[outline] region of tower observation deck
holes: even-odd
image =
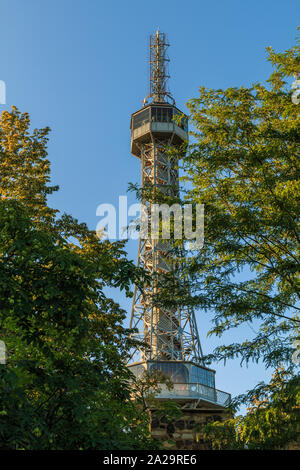
[[[205,366],[194,312],[191,307],[170,308],[157,306],[153,300],[157,290],[156,278],[173,270],[172,256],[169,254],[172,241],[142,237],[140,233],[138,253],[138,264],[151,274],[153,279],[152,284],[139,290],[136,286],[133,299],[130,327],[138,330],[134,337],[144,344],[132,353],[131,360],[128,365],[137,376],[145,370],[158,369],[170,377],[175,386],[171,391],[163,390],[158,398],[164,399],[171,398],[185,402],[205,401],[217,406],[225,407],[229,402],[231,395],[215,390],[214,371]],[[141,188],[150,187],[175,198],[179,193],[177,162],[167,154],[166,148],[179,147],[188,140],[188,117],[176,107],[175,102],[167,87],[168,77],[168,62],[167,49],[169,45],[165,34],[158,30],[155,34],[150,36],[149,93],[143,102],[143,107],[131,115],[131,153],[141,161]],[[147,213],[151,214],[150,201],[143,195],[141,203],[147,208]]]

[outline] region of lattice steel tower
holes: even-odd
[[[179,192],[178,173],[175,160],[170,159],[166,152],[166,147],[181,146],[183,142],[188,140],[188,118],[175,106],[175,102],[167,88],[168,72],[167,42],[165,33],[158,31],[150,37],[150,84],[149,95],[144,99],[143,108],[133,114],[131,118],[131,153],[139,158],[141,162],[141,187],[150,186],[175,197]],[[171,309],[156,307],[153,303],[153,299],[156,289],[156,285],[154,281],[151,287],[146,287],[140,292],[136,287],[134,295],[130,326],[138,329],[137,338],[146,343],[146,347],[140,348],[140,361],[193,361],[202,365],[202,353],[194,313],[190,308]],[[168,253],[170,246],[170,241],[149,238],[144,240],[140,235],[138,255],[138,264],[146,269],[149,273],[158,275],[170,271],[172,267],[172,259]],[[144,205],[149,207],[149,202],[145,198],[141,200]]]
[[[144,345],[134,350],[127,365],[136,376],[143,375],[145,371],[159,370],[170,378],[174,385],[172,391],[162,384],[161,390],[156,397],[158,401],[173,399],[185,410],[187,420],[190,419],[188,412],[196,413],[202,423],[204,413],[222,413],[230,402],[230,394],[215,389],[215,371],[204,365],[201,347],[193,309],[186,307],[176,308],[160,306],[155,300],[165,273],[172,272],[178,280],[178,275],[172,254],[175,243],[171,240],[163,240],[150,232],[150,236],[146,237],[140,232],[138,256],[138,264],[150,273],[153,280],[151,285],[147,285],[141,290],[135,287],[130,325],[138,331],[135,337],[141,341]],[[142,201],[146,214],[146,225],[152,225],[151,203],[147,189],[151,188],[150,194],[156,193],[175,197],[179,195],[177,161],[171,158],[167,150],[173,147],[178,148],[188,140],[188,118],[175,106],[175,102],[167,88],[168,72],[167,42],[165,34],[158,31],[150,37],[150,88],[148,96],[144,99],[143,108],[131,115],[131,153],[141,160],[141,173]],[[154,437],[161,438],[159,433],[152,422],[150,431]],[[181,427],[175,432],[184,434]]]

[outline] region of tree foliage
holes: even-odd
[[[299,446],[299,434],[300,416],[299,412],[300,398],[299,378],[279,369],[275,372],[269,384],[258,384],[255,389],[238,398],[238,404],[243,403],[249,403],[246,416],[240,416],[232,417],[224,422],[216,422],[207,424],[202,431],[205,439],[211,442],[214,449],[224,450],[225,449],[235,449],[264,450],[293,448]]]
[[[47,136],[49,129],[35,130],[31,135],[29,116],[13,108],[11,112],[2,112],[0,124],[0,337],[5,343],[7,351],[7,363],[0,366],[0,449],[125,449],[152,448],[154,444],[149,437],[148,414],[139,408],[131,398],[130,381],[132,377],[124,362],[131,344],[128,330],[123,325],[125,313],[115,301],[104,294],[104,287],[118,287],[130,295],[131,283],[143,281],[143,273],[127,260],[123,243],[111,243],[99,240],[95,232],[66,214],[61,217],[47,205],[47,195],[57,188],[49,186],[50,166],[47,156]]]
[[[252,340],[219,348],[213,356],[218,359],[239,356],[245,361],[262,358],[267,366],[273,366],[284,360],[291,361],[291,336],[297,336],[300,323],[298,315],[300,310],[297,304],[300,295],[299,282],[299,152],[300,122],[299,109],[291,100],[291,91],[285,80],[300,69],[299,45],[283,54],[275,54],[271,49],[269,57],[275,68],[266,85],[258,83],[249,88],[230,88],[226,90],[211,90],[200,88],[200,96],[189,101],[190,118],[195,129],[192,133],[194,140],[182,164],[186,172],[184,179],[192,183],[192,188],[187,191],[186,199],[194,204],[201,203],[205,205],[205,247],[189,260],[189,273],[198,296],[194,298],[201,307],[215,309],[213,333],[219,335],[246,322],[257,322],[260,326],[258,335]]]
[[[212,425],[217,447],[223,439],[233,447],[242,444],[257,448],[282,446],[282,435],[286,442],[295,437],[289,426],[294,423],[293,414],[299,405],[299,377],[291,361],[293,352],[292,343],[299,335],[299,300],[300,296],[299,275],[299,195],[300,120],[299,107],[291,101],[291,79],[300,73],[300,49],[298,45],[283,53],[275,53],[270,47],[268,59],[275,68],[266,84],[256,83],[252,86],[219,90],[200,88],[198,97],[188,102],[193,139],[183,160],[184,181],[188,182],[185,202],[205,205],[205,243],[203,249],[193,253],[186,259],[192,297],[186,296],[185,301],[204,310],[213,309],[213,327],[209,333],[220,337],[227,331],[242,325],[253,325],[257,332],[249,338],[242,337],[240,342],[221,346],[205,359],[209,361],[240,358],[241,362],[262,361],[266,367],[277,368],[284,363],[286,370],[296,375],[290,378],[293,388],[288,384],[278,390],[274,381],[261,390],[268,391],[271,395],[267,405],[254,404],[245,418]],[[257,390],[249,392],[253,397]]]

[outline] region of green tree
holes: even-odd
[[[37,130],[30,134],[30,117],[13,108],[11,112],[3,112],[0,121],[0,337],[7,347],[7,363],[0,365],[0,449],[126,449],[151,448],[155,445],[149,437],[148,416],[131,399],[130,381],[132,377],[125,364],[125,358],[131,346],[128,330],[122,326],[125,314],[118,304],[104,294],[105,286],[122,288],[129,296],[131,283],[143,281],[143,273],[127,260],[123,244],[100,241],[95,233],[66,214],[59,218],[57,212],[47,206],[47,195],[57,188],[48,186],[50,175],[50,165],[47,159],[47,136],[49,129]]]
[[[300,49],[299,44],[283,53],[275,53],[272,48],[268,49],[268,59],[275,68],[265,84],[257,83],[248,88],[244,87],[214,90],[201,87],[197,98],[189,100],[189,105],[192,143],[177,156],[182,158],[183,181],[187,182],[184,201],[193,204],[205,204],[205,241],[203,249],[190,253],[185,260],[189,282],[188,291],[179,283],[177,295],[173,288],[171,297],[168,293],[170,285],[174,284],[173,273],[162,289],[162,297],[170,303],[185,303],[213,312],[213,326],[209,334],[220,336],[227,331],[245,324],[252,324],[258,333],[233,344],[222,345],[205,359],[209,361],[240,358],[241,363],[261,360],[266,366],[275,369],[283,362],[287,371],[298,374],[291,362],[293,351],[292,344],[299,336],[300,318],[299,253],[300,145],[300,108],[291,99],[292,92],[291,83],[300,72]],[[278,433],[282,424],[275,405],[276,400],[271,399],[268,410],[251,412],[243,422],[247,429],[242,432],[253,437],[254,422],[258,418],[267,425],[267,415],[274,412],[278,419],[272,421]],[[229,421],[224,425],[215,425],[214,429],[229,435],[236,430]],[[261,434],[257,434],[253,441],[259,448],[259,437],[265,432],[261,425]],[[292,382],[299,389],[299,374]],[[286,386],[283,393],[290,393],[290,388]],[[291,394],[291,403],[298,406],[295,401]],[[286,433],[287,442],[292,433]]]
[[[291,89],[285,80],[300,70],[299,46],[282,54],[275,54],[270,48],[268,57],[276,68],[265,86],[258,83],[249,88],[232,88],[225,90],[209,90],[201,88],[199,97],[189,101],[190,119],[194,126],[194,141],[182,163],[186,173],[184,179],[192,183],[192,188],[187,191],[186,200],[194,204],[201,203],[205,205],[205,246],[189,260],[189,274],[193,288],[197,289],[198,296],[193,299],[202,307],[215,309],[214,327],[211,333],[219,335],[246,322],[255,322],[260,325],[259,334],[252,340],[219,348],[215,351],[214,358],[223,359],[240,356],[243,361],[262,358],[267,366],[277,366],[280,361],[291,361],[291,339],[297,336],[300,323],[298,302],[300,297],[299,280],[299,155],[300,118],[298,106],[291,102]]]
[[[203,433],[204,438],[212,443],[213,449],[223,450],[230,449],[252,449],[265,450],[285,448],[291,448],[299,446],[299,434],[300,416],[299,411],[300,399],[299,378],[280,369],[276,370],[269,384],[258,384],[255,389],[238,398],[238,403],[248,403],[249,407],[245,416],[232,417],[224,422],[218,422],[210,423],[198,430]]]
[[[49,131],[49,127],[42,129],[35,129],[31,135],[30,130],[30,118],[28,113],[20,114],[16,107],[12,107],[12,112],[5,111],[1,114],[0,121],[0,150],[1,154],[0,165],[0,183],[1,199],[15,199],[23,203],[35,218],[35,220],[40,222],[53,219],[57,211],[50,209],[47,205],[47,196],[58,190],[58,186],[48,186],[50,179],[50,163],[47,158],[47,144]]]

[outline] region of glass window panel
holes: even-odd
[[[203,384],[213,388],[215,387],[214,378],[214,374],[213,372],[200,367],[195,366],[191,366],[191,382]]]
[[[166,107],[151,107],[151,121],[154,122],[172,122],[173,114],[172,108]]]
[[[168,377],[169,377],[172,382],[175,383],[189,383],[189,374],[188,370],[186,366],[180,363],[164,362],[160,363],[158,363],[152,364],[150,370],[159,370]]]
[[[149,122],[149,108],[143,111],[142,111],[133,117],[133,129],[135,129],[143,125],[148,122]]]

